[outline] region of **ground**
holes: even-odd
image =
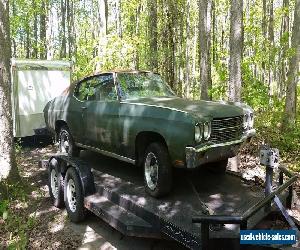
[[[77,248],[86,249],[94,248],[103,249],[182,249],[183,247],[176,243],[166,240],[157,240],[129,237],[125,237],[96,217],[90,214],[85,222],[78,224],[71,223],[68,218],[65,209],[58,209],[53,206],[48,193],[47,180],[47,170],[38,164],[39,160],[44,159],[56,152],[57,148],[54,144],[40,144],[36,141],[33,143],[24,143],[18,149],[18,155],[17,157],[20,173],[24,180],[30,186],[25,190],[19,190],[20,193],[24,192],[25,199],[20,198],[20,194],[15,196],[19,198],[12,202],[10,214],[9,213],[6,220],[0,219],[0,231],[5,230],[0,235],[0,246],[4,247],[9,245],[19,247],[26,244],[28,248],[37,249]],[[253,179],[261,183],[264,176],[264,171],[259,165],[258,159],[255,152],[258,152],[254,146],[244,148],[239,157],[239,170],[246,178]],[[18,231],[12,232],[8,228],[18,228]],[[10,217],[16,218],[19,214],[19,222],[14,219],[9,220]],[[235,161],[231,159],[231,167],[234,168]],[[299,191],[299,186],[296,186],[295,190]]]

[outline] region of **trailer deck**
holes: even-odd
[[[192,171],[174,170],[174,188],[168,196],[158,199],[149,196],[144,189],[143,170],[132,165],[88,151],[82,151],[80,159],[61,154],[52,156],[49,161],[43,162],[48,166],[51,173],[53,172],[53,167],[64,176],[69,168],[75,168],[69,170],[77,172],[81,184],[76,184],[82,194],[81,202],[78,206],[86,208],[123,234],[128,236],[158,238],[166,237],[174,240],[191,249],[209,249],[211,240],[222,239],[228,239],[239,240],[240,229],[254,229],[277,206],[288,223],[300,236],[297,227],[284,208],[291,206],[292,189],[291,185],[298,179],[283,167],[279,167],[279,177],[277,181],[272,181],[273,170],[267,169],[266,182],[266,187],[244,179],[237,174],[229,171],[224,174],[216,174],[204,168]],[[67,187],[66,193],[70,185],[69,181]]]
[[[87,162],[92,169],[96,191],[96,193],[85,198],[85,205],[88,209],[125,235],[145,237],[159,237],[163,235],[167,235],[191,249],[199,249],[201,245],[201,224],[192,223],[192,218],[205,215],[240,216],[260,202],[264,200],[265,196],[263,187],[245,180],[234,174],[217,175],[210,172],[206,169],[190,172],[184,171],[177,173],[174,183],[174,188],[171,194],[164,198],[156,199],[145,194],[141,170],[131,165],[90,152],[84,152],[81,158]],[[240,225],[234,224],[223,224],[210,228],[209,238],[239,238]],[[271,212],[261,207],[247,222],[246,228],[252,228]],[[284,204],[289,192],[283,192],[280,197]]]

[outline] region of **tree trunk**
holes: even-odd
[[[47,51],[46,34],[46,29],[47,31],[46,24],[46,18],[48,10],[48,0],[46,1],[41,1],[40,19],[40,59],[46,59],[47,57]]]
[[[267,37],[267,0],[263,0],[263,7],[262,24],[262,31],[263,37],[266,41]],[[266,66],[266,62],[264,58],[262,60],[262,67],[261,78],[262,82],[265,82]]]
[[[231,0],[231,6],[230,13],[231,11],[230,24],[230,50],[229,73],[229,80],[228,97],[230,101],[240,101],[241,97],[242,74],[241,69],[243,49],[243,0]]]
[[[150,69],[154,71],[157,71],[158,69],[157,46],[157,0],[148,0],[149,17],[148,28],[149,32],[150,52]]]
[[[212,60],[214,65],[217,61],[217,52],[216,48],[217,44],[217,38],[216,33],[217,35],[217,30],[216,13],[216,5],[214,0],[212,3]]]
[[[185,62],[186,66],[185,75],[185,94],[186,98],[189,98],[190,94],[190,56],[189,56],[191,52],[190,49],[190,0],[187,0],[186,13],[186,49]]]
[[[12,45],[13,51],[12,50],[12,55],[15,59],[17,56],[17,47],[15,38],[12,38]],[[15,16],[16,14],[16,5],[15,0],[13,0],[12,3],[12,15]]]
[[[122,16],[121,18],[122,9],[121,0],[116,0],[116,26],[117,32],[119,37],[122,38]]]
[[[263,7],[262,22],[262,33],[264,38],[266,37],[267,33],[267,2],[266,4],[267,0],[263,0]]]
[[[299,70],[300,54],[300,0],[296,0],[295,7],[294,16],[294,20],[292,33],[291,44],[291,48],[294,52],[289,61],[289,70],[287,76],[287,88],[285,104],[285,110],[283,118],[283,124],[285,128],[291,125],[295,124],[296,118],[296,114],[297,92],[297,87]]]
[[[34,14],[33,12],[34,17],[33,20],[34,18],[33,27],[34,40],[33,49],[33,53],[32,57],[36,59],[37,59],[38,55],[38,33],[37,20],[38,22],[37,17],[38,17],[37,14],[37,5],[35,0],[33,0],[32,3]]]
[[[102,39],[106,38],[107,32],[107,0],[98,0],[98,19],[99,23],[98,40],[98,57],[101,58],[104,53],[104,49],[101,43]],[[102,62],[100,61],[98,61],[96,67],[97,70],[101,70],[102,66]]]
[[[26,31],[26,43],[25,45],[26,49],[25,47],[26,51],[26,58],[30,58],[30,45],[31,47],[30,38],[30,31],[29,22],[27,19],[26,29],[25,27]]]
[[[273,66],[274,65],[272,65],[275,58],[274,57],[272,51],[272,46],[274,46],[274,15],[273,0],[271,0],[269,4],[269,18],[268,33],[268,37],[270,45],[269,56],[269,76],[268,83],[269,95],[271,95],[271,86],[273,71],[272,73]]]
[[[283,0],[283,4],[284,14],[282,18],[281,26],[280,39],[283,43],[283,47],[281,51],[280,52],[279,58],[280,66],[279,78],[278,83],[279,81],[279,87],[278,94],[281,99],[284,95],[285,90],[286,74],[287,65],[286,58],[286,54],[289,47],[289,0]]]
[[[212,0],[199,0],[199,29],[200,51],[200,75],[201,95],[201,99],[208,100],[212,99],[210,94],[208,93],[212,86],[211,73],[210,49],[211,43],[211,16],[212,4]]]
[[[107,19],[108,15],[107,11],[108,9],[107,0],[98,0],[99,19],[100,24],[99,31],[100,36],[107,35]]]
[[[61,29],[60,33],[61,39],[61,45],[60,58],[66,58],[66,4],[64,0],[61,0]]]
[[[11,109],[11,85],[10,66],[11,50],[9,22],[9,0],[0,0],[0,49],[1,53],[0,54],[0,181],[6,179],[10,180],[18,177],[18,173],[16,164],[15,160],[15,156],[13,138],[12,116]]]

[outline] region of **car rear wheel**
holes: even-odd
[[[167,194],[171,191],[172,185],[172,168],[169,157],[168,151],[165,145],[161,143],[151,143],[147,148],[145,152],[144,161],[144,177],[145,189],[147,193],[154,197],[159,197],[163,196]]]
[[[65,153],[66,153],[70,156],[74,156],[75,157],[79,156],[80,152],[79,148],[75,145],[73,138],[67,126],[62,126],[59,133],[59,148],[60,152]]]
[[[64,196],[66,208],[69,217],[72,222],[79,222],[85,220],[86,210],[84,206],[84,199],[83,190],[80,178],[76,171],[73,167],[71,167],[67,170],[65,178]]]

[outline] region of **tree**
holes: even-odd
[[[294,16],[294,20],[292,33],[291,44],[291,49],[293,50],[293,54],[290,58],[289,63],[289,68],[287,76],[287,84],[286,82],[287,87],[285,105],[285,111],[283,121],[284,129],[290,125],[294,124],[296,119],[296,113],[297,91],[297,87],[299,71],[300,53],[300,0],[296,0],[295,7]]]
[[[230,50],[229,73],[229,78],[228,99],[231,101],[240,101],[241,97],[242,72],[241,66],[242,66],[243,42],[243,0],[231,0],[230,17]]]
[[[280,41],[282,45],[283,43],[279,56],[279,60],[280,66],[278,84],[279,84],[278,89],[278,95],[279,97],[283,97],[285,91],[286,73],[287,64],[286,59],[286,54],[289,47],[289,0],[283,0],[283,4],[282,5],[284,13],[282,17],[281,24],[280,37]]]
[[[190,92],[190,0],[187,0],[186,15],[186,49],[185,58],[186,64],[185,81],[185,94],[187,98],[189,98]]]
[[[212,99],[208,92],[212,85],[211,74],[210,50],[211,40],[211,18],[212,4],[212,0],[199,0],[199,29],[200,51],[200,75],[201,95],[201,99],[207,100]]]
[[[9,22],[9,0],[0,0],[0,66],[0,181],[4,179],[13,179],[18,177],[17,170],[15,159],[15,156],[13,138],[12,115],[11,112],[11,86],[10,66],[11,48]]]
[[[61,30],[60,28],[61,43],[60,58],[66,58],[66,1],[62,0],[61,1]]]
[[[46,1],[41,1],[40,18],[40,32],[39,37],[40,35],[40,59],[46,59],[47,57],[47,52],[46,35],[46,20],[48,4],[48,0]]]
[[[149,34],[150,52],[150,66],[151,70],[157,71],[158,69],[157,47],[157,0],[148,0],[149,17],[149,21],[148,23],[149,25],[148,30]]]

